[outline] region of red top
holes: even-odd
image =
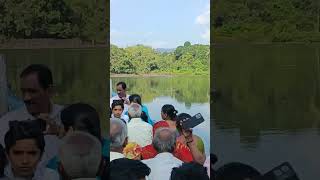
[[[174,156],[184,162],[189,162],[193,161],[193,158],[190,149],[184,144],[177,140],[175,149],[173,153]],[[142,149],[141,156],[142,154],[142,159],[148,159],[153,158],[158,154],[157,152],[151,144],[144,147]],[[161,127],[169,127],[168,123],[164,121],[160,121],[156,123],[155,123],[153,127],[153,135],[155,131],[155,130]]]

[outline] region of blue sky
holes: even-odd
[[[111,43],[121,47],[125,47],[140,44],[151,46],[154,48],[175,48],[180,45],[183,45],[184,41],[189,41],[193,44],[209,44],[210,31],[209,28],[210,9],[209,0],[111,0],[111,12],[110,16],[111,20],[110,25],[110,33]]]

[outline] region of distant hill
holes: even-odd
[[[175,48],[156,48],[155,50],[156,52],[165,53],[170,53],[175,51]]]

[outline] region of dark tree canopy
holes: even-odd
[[[261,42],[286,42],[295,41],[299,42],[308,41],[320,41],[320,27],[319,29],[320,21],[320,0],[270,0],[266,1],[256,0],[215,0],[212,5],[213,7],[212,11],[211,24],[214,39],[217,42],[232,40],[237,40]]]
[[[106,14],[106,4],[105,0],[0,0],[0,40],[8,39],[33,38],[55,38],[59,39],[72,38],[80,38],[84,40],[92,40],[101,42],[105,42],[107,38],[107,33],[106,29],[107,25]]]

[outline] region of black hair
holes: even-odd
[[[178,111],[175,109],[173,105],[169,104],[166,104],[162,106],[161,111],[165,114],[167,114],[170,118],[170,119],[175,121],[177,116]]]
[[[133,94],[129,96],[129,100],[131,104],[133,102],[138,104],[142,106],[141,96],[137,94]]]
[[[208,180],[210,179],[207,173],[207,168],[195,162],[192,162],[188,163],[183,163],[182,166],[173,168],[171,173],[171,177],[170,180]]]
[[[177,116],[176,121],[176,127],[178,131],[182,131],[182,127],[180,123],[182,120],[186,119],[191,118],[191,115],[186,113],[181,113]]]
[[[53,81],[52,74],[51,70],[46,66],[41,64],[32,64],[25,68],[20,75],[20,78],[22,78],[28,75],[35,73],[37,74],[38,80],[40,85],[43,89],[47,89],[49,87],[53,85]]]
[[[110,180],[138,180],[145,177],[149,175],[151,171],[149,167],[145,164],[142,162],[138,160],[134,160],[125,158],[119,158],[121,159],[116,159],[110,162],[110,171],[109,169],[110,175]]]
[[[143,121],[148,123],[148,117],[144,111],[142,111],[141,116],[141,118]]]
[[[233,162],[224,165],[217,170],[216,173],[216,180],[243,180],[247,178],[251,179],[256,178],[261,176],[261,174],[259,171],[252,167],[248,165],[241,163],[237,162]]]
[[[115,106],[121,106],[123,110],[124,108],[124,104],[122,100],[113,100],[112,104],[111,105],[112,109],[111,107],[112,110]]]
[[[127,87],[126,83],[124,82],[119,82],[115,85],[117,86],[121,85],[122,89],[124,89],[124,91]]]
[[[15,142],[19,140],[30,139],[34,139],[38,148],[40,149],[42,155],[44,151],[45,145],[44,135],[43,134],[40,128],[40,126],[36,126],[34,122],[35,121],[29,120],[25,121],[10,121],[9,124],[9,129],[5,135],[4,139],[6,152],[9,153],[10,149],[17,143]]]
[[[142,105],[141,96],[137,94],[133,94],[129,96],[129,99],[130,103],[136,103],[140,105],[142,109]],[[148,117],[146,113],[147,112],[142,111],[141,115],[141,119],[146,122],[148,122]]]
[[[0,145],[0,177],[3,177],[4,175],[4,169],[7,163],[7,161],[4,148],[3,147],[1,143]]]
[[[99,115],[95,109],[91,106],[87,104],[81,103],[78,103],[70,105],[61,111],[61,120],[65,130],[68,131],[71,126],[74,130],[84,131],[96,137],[100,140],[101,140],[101,135],[100,122]]]

